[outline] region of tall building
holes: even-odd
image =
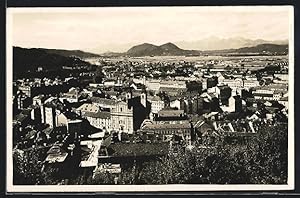
[[[133,123],[133,107],[129,106],[127,102],[122,101],[118,101],[120,102],[117,102],[115,107],[111,109],[112,129],[120,132],[124,132],[126,133],[133,134],[134,130]]]
[[[151,96],[153,97],[148,97],[148,100],[151,104],[151,109],[150,118],[153,118],[153,114],[157,114],[159,111],[165,107],[165,103],[164,100],[163,100],[158,96]]]

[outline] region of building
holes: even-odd
[[[62,126],[66,126],[67,128],[67,132],[72,135],[76,138],[81,132],[81,129],[82,121],[78,116],[76,113],[71,112],[67,111],[65,112],[61,112],[57,111],[56,116],[56,122],[55,126],[59,127]]]
[[[288,109],[288,97],[286,96],[287,97],[283,97],[278,100],[279,103],[285,106],[286,109]]]
[[[236,90],[238,88],[242,88],[244,86],[243,81],[241,78],[238,78],[234,79],[225,79],[223,80],[223,84],[228,85],[231,89]]]
[[[22,92],[18,92],[15,98],[15,102],[14,102],[16,105],[17,109],[21,110],[28,107],[32,102],[31,98],[26,95],[26,94]]]
[[[180,109],[183,109],[185,113],[190,114],[202,114],[204,107],[203,108],[204,102],[204,98],[200,96],[191,96],[185,99],[184,98],[183,108]]]
[[[283,97],[285,90],[278,90],[272,89],[268,89],[268,87],[260,87],[253,91],[252,93],[255,99],[269,100],[272,101],[274,100],[277,101],[281,99]]]
[[[150,115],[153,119],[153,114],[157,114],[159,111],[165,107],[165,101],[163,100],[158,96],[150,96],[149,95],[148,100],[151,104],[151,110],[150,114],[151,113]]]
[[[100,110],[99,106],[94,103],[90,104],[91,103],[85,103],[83,104],[79,107],[76,109],[76,112],[80,115],[84,112],[88,112],[95,113],[99,111]]]
[[[104,98],[96,97],[91,97],[91,99],[90,99],[92,103],[93,104],[97,106],[99,108],[101,108],[110,109],[110,110],[116,107],[116,102],[117,104],[116,100]]]
[[[278,78],[283,81],[288,81],[289,79],[289,75],[287,74],[274,74],[274,77],[277,78]]]
[[[146,85],[146,89],[151,90],[157,92],[165,90],[182,90],[186,89],[186,85],[185,81],[181,81],[165,80],[158,80],[152,79],[150,80],[146,80],[145,85]]]
[[[229,98],[230,98],[232,90],[228,85],[218,85],[220,86],[216,86],[216,94],[217,98],[219,98],[220,103],[223,104],[227,104]]]
[[[111,109],[111,118],[112,130],[114,130],[118,131],[122,133],[122,132],[130,134],[133,134],[134,130],[133,124],[134,126],[133,119],[133,107],[129,106],[127,102],[121,101],[120,101],[116,103],[114,108]]]
[[[205,90],[209,88],[215,87],[218,83],[218,78],[215,76],[214,76],[210,78],[204,78],[202,84],[202,89]]]
[[[19,92],[20,91],[29,97],[33,96],[32,95],[32,87],[28,85],[22,85],[18,87]]]
[[[187,118],[187,116],[185,112],[184,111],[184,110],[165,109],[160,110],[156,115],[155,113],[154,120],[157,121],[163,121],[180,120],[186,120]]]
[[[71,87],[73,88],[70,88],[68,92],[63,94],[62,95],[60,98],[62,100],[66,100],[70,103],[74,103],[79,101],[79,92],[78,88],[77,88]]]
[[[180,110],[184,110],[184,105],[185,107],[184,102],[184,100],[183,99],[179,99],[174,97],[174,99],[170,101],[170,107],[176,109]]]
[[[44,94],[39,94],[41,95],[38,95],[34,97],[33,97],[32,101],[33,105],[37,105],[42,106],[40,105],[44,104],[45,100],[49,98],[49,97],[42,95]]]
[[[36,124],[40,124],[41,122],[41,111],[39,106],[37,105],[33,105],[33,107],[31,111],[31,118],[34,122]]]
[[[68,152],[65,151],[62,147],[62,145],[58,144],[53,145],[49,150],[48,149],[46,160],[45,158],[45,162],[50,163],[63,163],[66,159],[68,156]]]
[[[242,99],[238,95],[236,96],[231,96],[228,101],[228,105],[222,106],[219,107],[225,112],[240,112],[242,109]]]
[[[248,90],[251,88],[259,86],[259,81],[257,80],[244,80],[244,88]]]
[[[44,113],[45,111],[44,115],[45,121],[44,119],[45,124],[48,124],[50,128],[52,128],[56,127],[56,116],[55,107],[51,105],[46,104],[44,107]]]
[[[186,88],[174,87],[160,87],[158,91],[158,92],[165,93],[170,96],[176,96],[181,95],[185,92],[186,92],[187,89]]]
[[[141,134],[152,135],[156,136],[163,141],[167,141],[171,140],[174,135],[181,137],[182,140],[189,141],[191,140],[192,132],[192,127],[189,121],[186,120],[182,121],[155,121],[145,120],[141,126],[141,128],[138,132]]]
[[[64,110],[65,105],[58,99],[54,97],[51,97],[46,100],[43,102],[45,103],[40,106],[41,114],[41,122],[47,124],[52,128],[56,127],[56,122],[57,124],[56,117],[57,115]]]
[[[111,114],[110,112],[100,111],[100,110],[96,112],[89,112],[87,111],[82,113],[82,117],[87,119],[91,125],[99,129],[101,129],[105,130],[109,132],[111,132],[112,128],[112,123]]]

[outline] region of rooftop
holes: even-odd
[[[91,100],[93,103],[97,103],[107,105],[114,105],[118,102],[116,101],[111,99],[96,97],[91,97]]]
[[[84,103],[86,104],[83,104],[79,107],[76,109],[80,111],[91,112],[96,112],[100,109],[94,104]]]
[[[161,110],[158,112],[158,116],[161,117],[182,117],[180,116],[184,115],[184,110],[171,110],[167,109],[169,110]]]
[[[84,112],[83,115],[87,117],[97,118],[104,119],[109,119],[111,116],[110,112],[100,111],[96,111],[98,112]]]

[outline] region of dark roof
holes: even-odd
[[[172,92],[181,92],[187,90],[186,88],[181,88],[167,87],[161,87],[160,86],[159,91]]]
[[[78,119],[79,118],[77,114],[73,112],[69,111],[66,111],[62,113],[69,119]]]
[[[48,102],[43,106],[47,107],[51,107],[54,108],[63,109],[64,104],[58,99],[57,98],[55,99],[51,100],[53,101]]]
[[[158,96],[148,96],[148,100],[151,101],[164,101]]]
[[[179,117],[183,115],[184,113],[184,111],[182,110],[160,110],[158,113],[159,117]]]
[[[102,98],[98,97],[91,97],[91,101],[95,103],[98,103],[106,105],[115,105],[116,103],[116,101],[111,99]]]
[[[87,134],[91,134],[103,131],[102,129],[99,129],[93,126],[89,123],[90,122],[84,119],[81,126],[82,133]]]
[[[96,112],[83,112],[83,116],[88,117],[98,118],[103,119],[109,119],[111,116],[110,112],[100,111]]]
[[[181,124],[177,123],[174,124],[170,123],[166,123],[162,124],[158,122],[159,123],[149,123],[142,127],[142,130],[151,129],[149,130],[158,129],[188,129],[186,128],[190,129],[191,128],[191,124],[189,122],[179,123]]]

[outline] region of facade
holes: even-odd
[[[45,113],[44,114],[45,124],[48,124],[50,128],[52,128],[56,127],[56,121],[55,117],[56,115],[55,108],[52,106],[45,105],[44,110]]]
[[[187,116],[185,112],[183,111],[185,110],[179,110],[167,109],[163,109],[161,110],[154,116],[154,120],[157,121],[163,121],[180,120],[186,120],[187,118]]]
[[[259,99],[273,101],[279,101],[283,96],[283,92],[279,90],[272,90],[261,88],[260,89],[256,89],[256,90],[252,92],[254,96],[255,99]]]
[[[111,109],[111,116],[112,122],[111,120],[112,128],[112,129],[118,131],[122,133],[123,132],[130,134],[133,134],[134,130],[133,125],[133,107],[129,107],[127,102],[121,101],[116,103],[115,107]]]
[[[192,133],[192,129],[191,124],[187,121],[149,121],[145,120],[145,121],[142,125],[140,130],[138,132],[141,134],[153,135],[160,136],[162,140],[163,141],[169,141],[171,136],[176,135],[180,137],[184,140],[189,141],[191,140]]]
[[[77,115],[70,112],[58,113],[57,111],[56,122],[56,126],[58,127],[63,126],[67,127],[67,128],[68,133],[76,137],[81,133],[81,130],[82,120],[77,118]]]
[[[244,88],[248,90],[251,88],[259,86],[259,81],[255,80],[244,80]]]
[[[15,104],[16,102],[17,109],[21,110],[29,106],[31,102],[30,96],[29,98],[26,94],[22,93],[24,92],[19,92],[16,97],[15,100]]]
[[[228,85],[231,89],[235,89],[234,90],[238,88],[242,88],[244,85],[243,80],[241,78],[237,78],[235,79],[225,79],[223,80],[223,84]]]
[[[210,77],[212,78],[207,78],[203,79],[202,85],[202,89],[205,90],[209,88],[215,87],[218,83],[218,78],[216,77]]]
[[[76,88],[70,88],[68,92],[61,95],[63,96],[59,97],[63,100],[66,100],[71,103],[74,103],[79,101],[79,90]]]
[[[228,101],[228,105],[222,106],[221,107],[222,110],[226,112],[240,112],[242,109],[242,101],[240,97],[241,96],[231,96]]]
[[[170,102],[170,106],[171,108],[175,108],[180,110],[184,110],[184,103],[183,99],[176,99],[171,101]]]
[[[170,89],[171,91],[172,87],[174,89],[186,89],[186,85],[185,81],[180,81],[162,80],[146,80],[145,84],[147,89],[150,90],[156,91],[156,92],[160,90],[166,90]]]
[[[111,109],[116,107],[116,101],[111,99],[102,98],[98,97],[91,97],[92,104],[96,105],[99,108],[104,108]]]
[[[103,129],[109,132],[112,130],[111,116],[110,112],[100,111],[96,112],[84,112],[82,113],[82,117],[87,119],[91,125],[99,129]]]
[[[216,95],[219,99],[221,103],[222,104],[226,104],[231,95],[232,90],[229,86],[225,85],[219,85],[221,86],[217,86],[216,89]]]
[[[160,97],[156,96],[152,97],[148,97],[148,101],[151,103],[151,113],[157,113],[162,109],[165,107],[165,103]]]
[[[18,87],[19,91],[20,91],[29,97],[33,96],[32,95],[32,90],[31,86],[25,85],[21,86]]]

